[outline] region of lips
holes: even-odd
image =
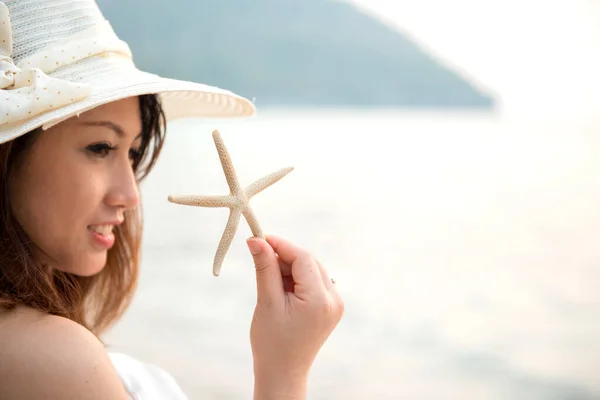
[[[87,228],[90,233],[93,244],[96,247],[103,250],[108,250],[114,245],[115,241],[115,236],[113,233],[114,225],[109,224],[105,224],[101,225],[92,225]]]
[[[114,231],[115,227],[123,223],[123,219],[119,218],[119,219],[105,221],[87,226],[88,230],[90,233],[92,242],[94,245],[94,247],[104,250],[108,250],[114,245],[115,241],[115,236]]]

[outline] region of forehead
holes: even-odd
[[[70,124],[78,124],[90,122],[98,122],[102,121],[109,122],[119,125],[126,135],[132,135],[137,136],[140,132],[142,127],[138,97],[130,97],[124,99],[105,104],[83,113],[78,117],[74,117],[64,122]]]

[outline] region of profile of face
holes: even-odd
[[[46,263],[59,270],[81,276],[91,276],[101,271],[107,261],[107,253],[114,243],[113,227],[122,223],[126,210],[136,207],[139,201],[138,185],[132,166],[132,160],[140,146],[142,125],[138,97],[132,97],[101,106],[64,121],[41,133],[26,152],[11,176],[9,194],[14,216],[33,242],[34,256],[38,261]]]

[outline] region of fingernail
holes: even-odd
[[[250,251],[252,255],[257,255],[261,252],[261,248],[260,243],[259,243],[255,240],[252,238],[251,238],[247,240],[247,244]]]

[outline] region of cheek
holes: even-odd
[[[32,165],[20,175],[14,185],[13,210],[16,217],[32,240],[45,251],[51,253],[64,250],[56,247],[70,248],[80,233],[90,222],[102,202],[102,187],[97,175],[80,165],[75,168],[66,163],[42,166]]]

